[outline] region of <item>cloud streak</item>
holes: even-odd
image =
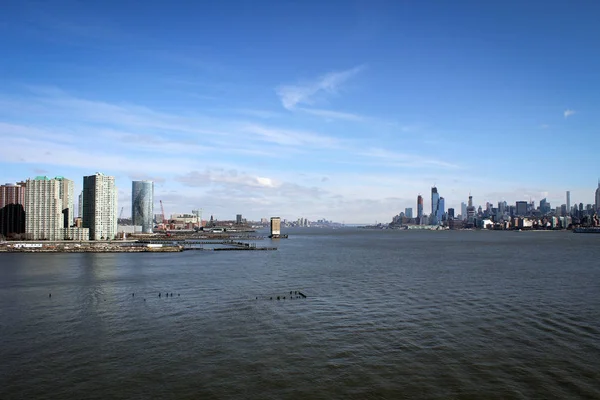
[[[291,111],[300,111],[328,118],[352,120],[362,120],[360,116],[353,114],[329,110],[310,108],[306,106],[314,106],[320,96],[334,95],[338,93],[341,86],[347,81],[361,72],[365,67],[361,65],[347,70],[328,73],[313,81],[300,84],[282,85],[276,88],[276,92],[284,108]]]
[[[570,109],[566,109],[568,110],[565,110],[563,114],[564,114],[564,118],[567,118],[575,114],[576,112],[577,111]]]

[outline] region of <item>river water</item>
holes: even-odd
[[[290,239],[277,241],[278,251],[187,252],[175,254],[0,254],[0,399],[115,399],[119,398],[202,399],[399,399],[600,399],[600,235],[545,232],[434,232],[290,229]],[[300,291],[308,297],[300,300],[294,291]]]

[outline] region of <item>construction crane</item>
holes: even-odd
[[[122,220],[123,210],[124,212],[124,207],[122,207],[120,212],[118,220]]]
[[[165,217],[164,207],[163,204],[162,200],[160,200],[161,209],[162,217],[162,221],[165,225],[167,222],[167,221]]]

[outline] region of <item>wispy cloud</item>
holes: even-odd
[[[435,159],[414,154],[398,153],[379,148],[371,148],[358,154],[362,156],[378,159],[395,166],[409,166],[417,168],[420,168],[424,166],[434,166],[452,169],[456,169],[460,167],[455,164]]]
[[[276,88],[276,92],[280,99],[283,107],[291,111],[297,110],[330,118],[353,120],[358,120],[362,118],[357,115],[341,112],[320,109],[308,108],[305,106],[312,106],[317,102],[317,98],[322,95],[326,95],[337,94],[341,86],[347,81],[362,71],[365,67],[361,65],[347,70],[328,73],[313,81],[300,84],[286,85],[282,85]]]
[[[300,111],[315,115],[333,119],[340,119],[352,121],[363,121],[365,118],[362,116],[355,114],[335,111],[322,109],[298,108]]]
[[[564,114],[564,117],[567,118],[575,114],[577,112],[574,110],[570,109],[566,109],[563,114]]]
[[[256,124],[248,124],[241,129],[246,132],[259,137],[264,141],[270,142],[285,146],[311,146],[325,148],[330,148],[335,147],[339,144],[338,140],[332,137],[322,135],[307,131],[302,131],[267,127]]]

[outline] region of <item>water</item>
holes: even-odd
[[[290,239],[280,241],[277,252],[188,252],[173,254],[0,254],[0,399],[131,398],[381,399],[388,398],[465,399],[600,398],[600,235],[541,232],[405,232],[292,229]],[[289,290],[306,293],[307,299],[289,299]],[[287,300],[268,300],[283,295]]]

